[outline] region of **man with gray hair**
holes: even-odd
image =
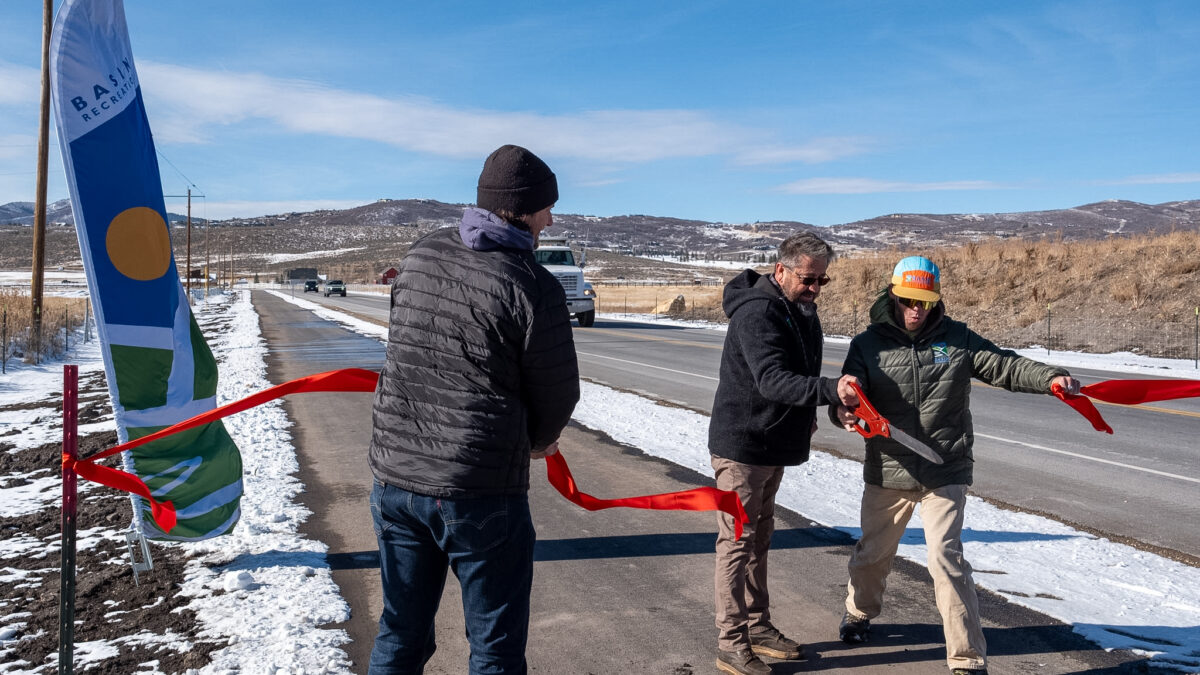
[[[832,248],[814,233],[802,232],[789,237],[781,244],[772,275],[762,275],[749,268],[725,285],[722,307],[730,320],[722,354],[719,381],[710,422],[709,445],[717,488],[737,492],[750,521],[744,537],[736,539],[734,518],[721,513],[716,548],[715,603],[718,634],[717,669],[734,675],[771,673],[759,656],[802,661],[805,657],[801,644],[784,636],[771,622],[767,584],[767,558],[774,526],[775,497],[786,466],[799,465],[808,459],[810,438],[816,427],[816,406],[841,403],[853,408],[859,404],[846,376],[839,380],[820,377],[823,338],[815,301],[830,278],[826,273],[835,254]]]

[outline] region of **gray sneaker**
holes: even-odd
[[[749,648],[744,648],[734,652],[717,650],[716,666],[718,670],[733,675],[770,675],[772,669],[765,663]]]
[[[951,675],[987,675],[987,671],[986,668],[980,668],[976,669],[970,668],[955,668],[951,670]]]
[[[806,660],[803,648],[799,643],[786,637],[777,629],[771,625],[757,626],[751,629],[749,635],[752,651],[758,655],[787,660]]]
[[[869,619],[851,616],[847,611],[844,615],[839,628],[839,637],[844,643],[851,644],[863,643],[867,641],[870,628],[870,623]]]

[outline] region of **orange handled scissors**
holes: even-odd
[[[945,461],[935,450],[902,430],[894,427],[887,419],[880,415],[867,398],[856,381],[849,383],[859,397],[859,406],[852,412],[866,425],[854,424],[854,430],[865,438],[876,436],[883,436],[895,440],[925,459],[935,464],[941,464]]]

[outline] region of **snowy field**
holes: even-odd
[[[277,402],[226,419],[227,427],[244,452],[246,487],[242,519],[232,536],[186,545],[194,558],[183,591],[191,597],[205,637],[226,643],[203,673],[348,673],[348,661],[340,646],[348,639],[344,631],[319,628],[325,624],[344,620],[348,612],[323,557],[326,546],[296,534],[307,511],[295,501],[303,486],[293,477],[298,467],[283,407]],[[1073,625],[1074,630],[1107,649],[1131,649],[1167,669],[1200,673],[1200,570],[1075,530],[1047,518],[1000,510],[972,496],[966,524],[966,546],[980,585],[1008,599]],[[706,448],[708,417],[585,382],[574,420],[635,448],[706,475],[711,471]],[[231,301],[216,301],[196,312],[216,335],[209,341],[221,360],[219,402],[229,402],[267,387],[264,345],[248,293],[236,293]],[[788,470],[778,498],[781,504],[817,522],[856,535],[862,465],[815,451],[807,464]],[[43,399],[61,389],[61,364],[21,365],[0,381],[0,404]],[[1192,362],[1153,361],[1130,355],[1095,356],[1035,352],[1030,355],[1057,363],[1195,378]],[[57,507],[58,478],[47,477],[15,489],[0,488],[0,515]],[[361,333],[385,340],[385,328],[275,291],[274,295]],[[95,341],[77,348],[69,359],[84,373],[103,370]],[[34,445],[62,437],[53,415],[41,421],[25,420],[37,430],[20,444]],[[923,565],[926,557],[920,530],[914,523],[902,543],[899,554]],[[0,654],[19,626],[20,615],[0,616]],[[216,560],[229,570],[218,576],[199,562]],[[122,646],[115,642],[87,645],[96,654]],[[0,550],[0,578],[4,578],[3,558],[17,553]],[[111,418],[92,426],[112,428]],[[0,672],[23,672],[0,664]]]

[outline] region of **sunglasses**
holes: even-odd
[[[793,268],[783,265],[784,268],[796,275],[801,284],[805,286],[810,286],[815,284],[821,286],[827,285],[832,279],[827,275],[822,275],[817,277],[811,276],[807,276],[801,277]]]
[[[926,311],[930,311],[937,305],[937,301],[929,301],[919,300],[898,296],[896,296],[896,301],[906,307],[922,309]]]

